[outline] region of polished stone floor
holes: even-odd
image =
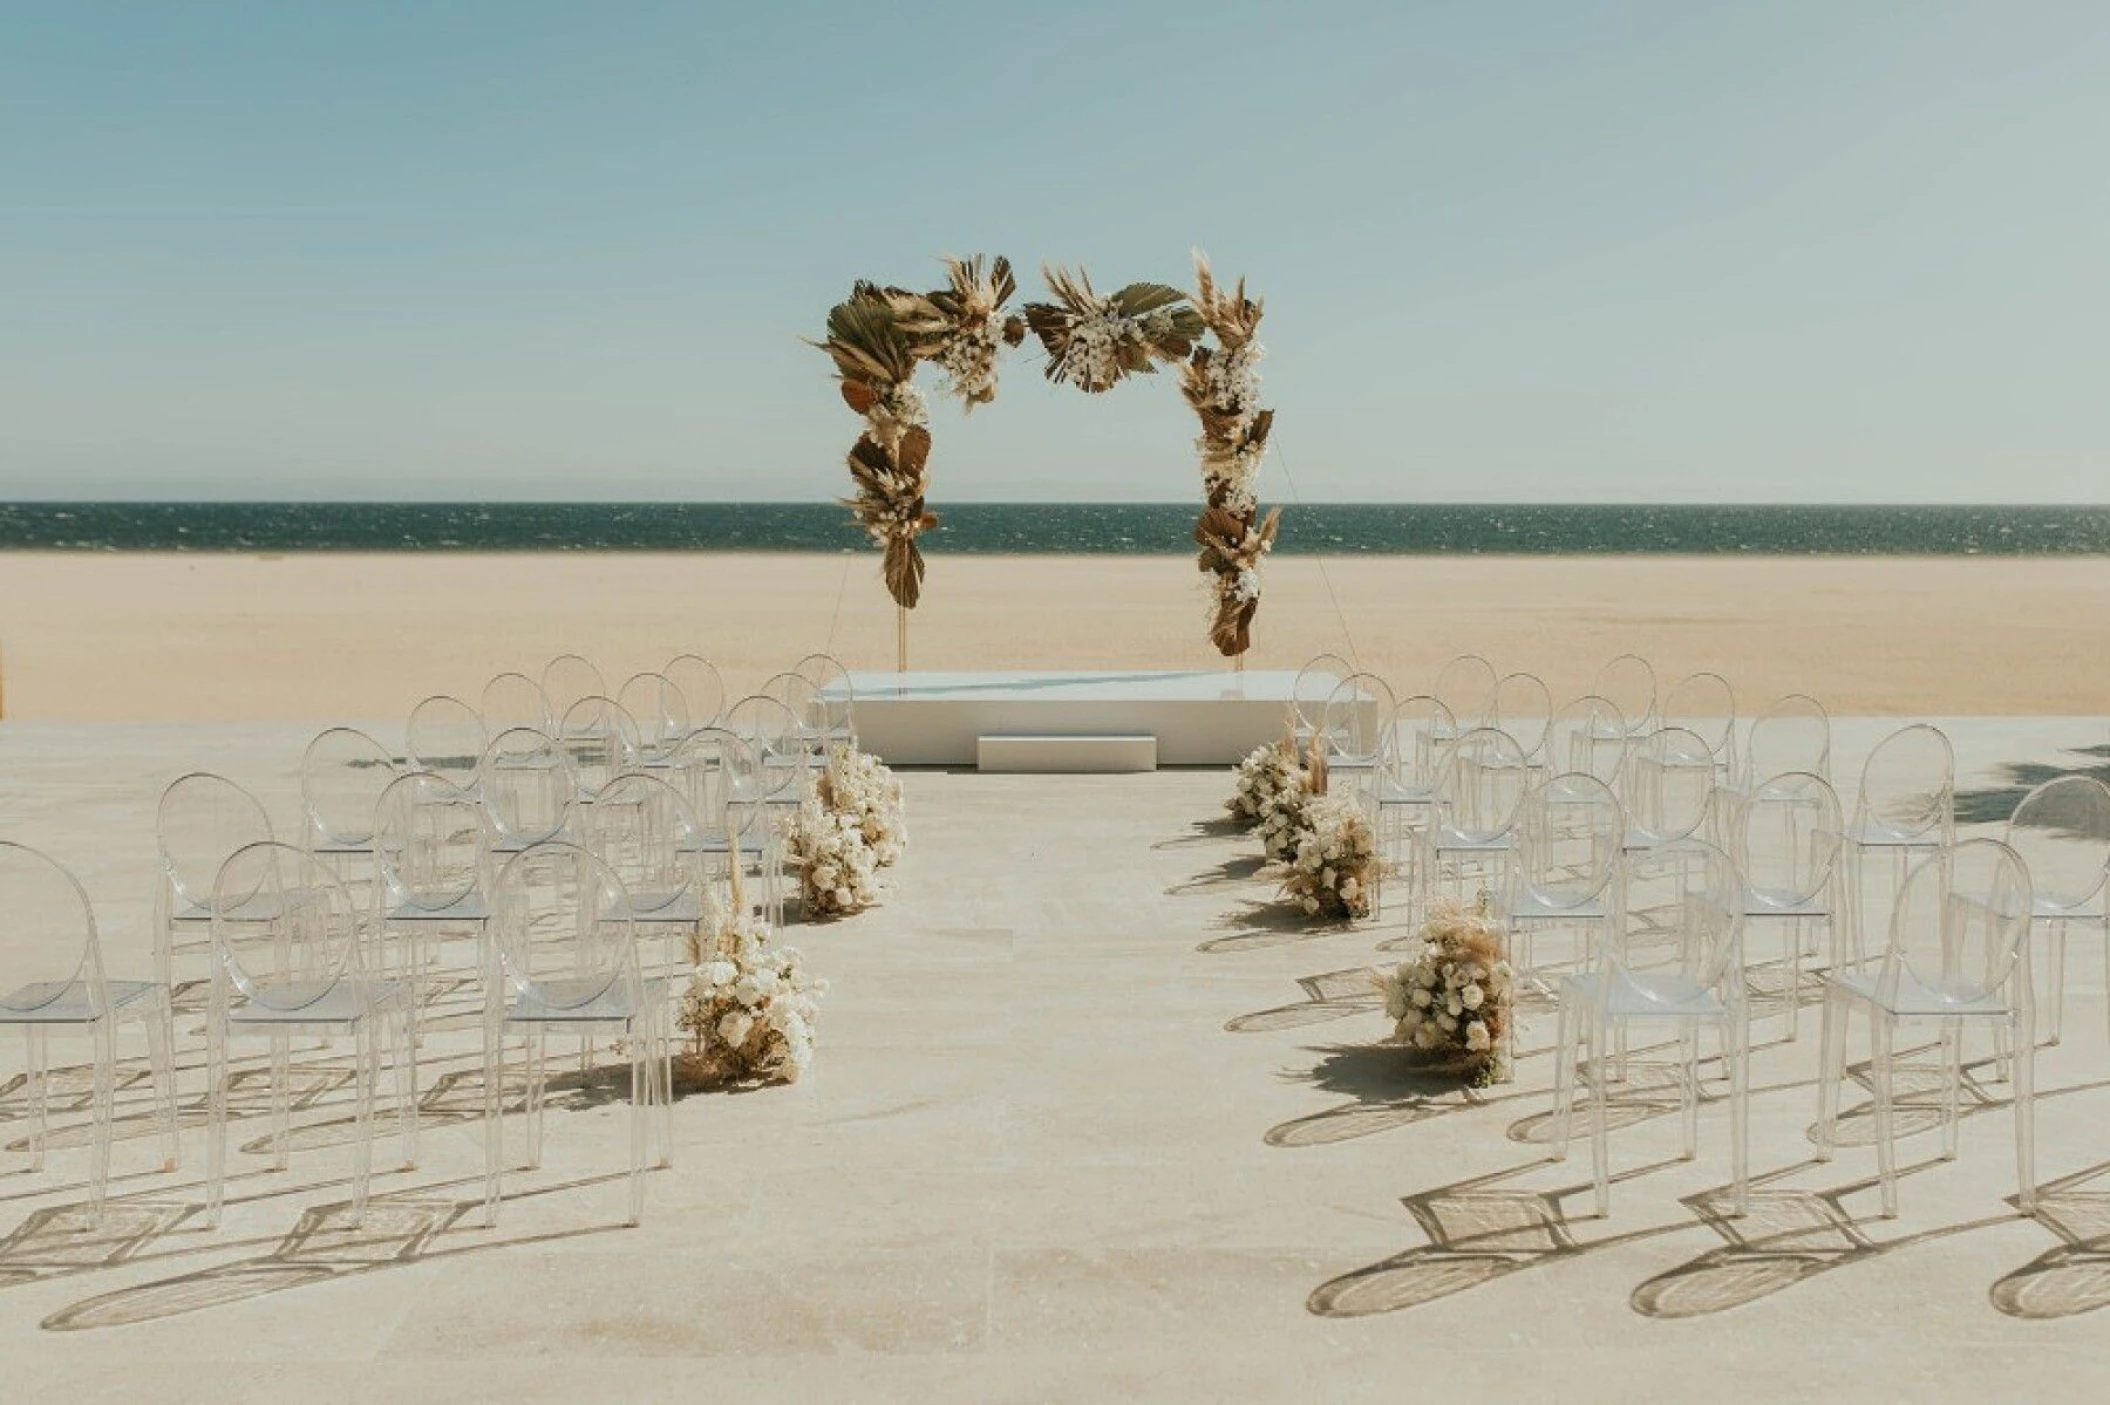
[[[85,1082],[68,1075],[47,1173],[23,1173],[21,1100],[0,1107],[0,1399],[777,1399],[1402,1398],[1464,1388],[1515,1399],[2093,1399],[2110,1377],[2110,1071],[2101,954],[2077,937],[2062,1043],[2039,1060],[2041,1214],[2019,1215],[2007,1086],[1976,1063],[1958,1159],[1943,1164],[1925,1110],[1904,1113],[1902,1216],[1879,1219],[1864,1118],[1848,1117],[1836,1162],[1812,1161],[1816,1021],[1788,1044],[1777,1020],[1756,1025],[1753,1216],[1722,1217],[1728,1129],[1720,1100],[1704,1108],[1698,1160],[1678,1161],[1676,1121],[1643,1061],[1613,1139],[1613,1215],[1593,1217],[1586,1156],[1549,1160],[1550,1021],[1527,1022],[1516,1083],[1473,1095],[1422,1089],[1374,1042],[1386,1032],[1362,973],[1407,933],[1399,920],[1307,931],[1278,917],[1252,845],[1215,822],[1226,779],[1213,772],[1074,778],[909,774],[913,839],[894,899],[880,911],[787,933],[831,983],[815,1070],[796,1088],[686,1096],[675,1110],[677,1165],[649,1177],[645,1225],[624,1229],[624,1075],[566,1073],[555,1096],[543,1169],[511,1177],[500,1225],[481,1227],[477,1064],[466,1036],[436,1031],[424,1048],[421,1168],[379,1175],[367,1226],[343,1228],[350,1109],[343,1052],[303,1063],[290,1170],[269,1171],[260,1110],[237,1123],[228,1214],[218,1233],[203,1232],[197,1016],[178,1021],[187,1131],[183,1171],[153,1175],[140,1052],[129,1048],[111,1223],[81,1231]],[[0,726],[0,834],[46,848],[81,872],[104,920],[112,975],[146,968],[154,795],[181,770],[207,766],[254,786],[290,826],[300,728],[29,727]],[[2102,722],[1983,718],[1954,724],[1964,788],[1993,793],[2023,778],[2009,767],[2101,767]],[[1850,776],[1884,722],[1840,725],[1837,772]],[[18,1093],[21,1051],[0,1045],[0,1076]]]

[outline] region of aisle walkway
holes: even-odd
[[[285,1176],[249,1156],[222,1234],[195,1231],[196,1174],[131,1180],[114,1235],[62,1235],[80,1153],[55,1152],[52,1177],[0,1179],[0,1310],[0,1373],[24,1394],[150,1383],[158,1399],[368,1399],[375,1389],[536,1399],[855,1398],[1394,1398],[1454,1381],[1528,1397],[1629,1399],[1644,1368],[1650,1394],[1794,1396],[2082,1398],[2099,1380],[2110,1315],[2067,1316],[2110,1299],[2110,1177],[2050,1197],[2044,1225],[2015,1218],[2007,1108],[1972,1111],[1960,1161],[1908,1175],[1901,1221],[1869,1219],[1868,1154],[1806,1164],[1815,1036],[1758,1058],[1754,1166],[1770,1173],[1755,1220],[1734,1228],[1709,1211],[1726,1163],[1721,1112],[1708,1110],[1699,1162],[1675,1163],[1671,1119],[1645,1118],[1613,1141],[1622,1180],[1610,1223],[1588,1219],[1587,1163],[1545,1161],[1546,1059],[1527,1055],[1518,1085],[1478,1097],[1421,1094],[1371,1042],[1385,1032],[1360,974],[1399,925],[1310,933],[1276,919],[1249,843],[1212,822],[1226,784],[1219,773],[1049,779],[925,773],[908,778],[913,840],[896,901],[856,920],[790,932],[832,984],[815,1072],[799,1088],[688,1097],[676,1108],[679,1165],[650,1179],[645,1227],[621,1230],[624,1111],[605,1080],[574,1087],[551,1120],[545,1170],[516,1179],[496,1233],[459,1211],[481,1167],[481,1137],[457,1078],[427,1099],[425,1166],[376,1180],[380,1211],[362,1235],[340,1234],[325,1206],[341,1194],[343,1093],[324,1090]],[[79,863],[112,933],[112,968],[142,960],[153,795],[178,756],[250,779],[288,817],[299,731],[28,729],[0,729],[0,802],[20,833]],[[2110,1108],[2099,957],[2078,958],[2067,1044],[2043,1060],[2042,1176],[2104,1176]],[[1964,750],[1982,780],[1997,759],[2048,759],[2045,725],[1978,724]],[[124,1143],[119,1172],[143,1167],[143,1145]],[[468,1067],[436,1048],[426,1076]],[[2093,1244],[2062,1251],[2055,1228]]]

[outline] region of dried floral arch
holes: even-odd
[[[927,409],[913,377],[925,361],[941,366],[944,388],[969,410],[996,398],[1000,346],[1020,346],[1029,328],[1045,349],[1045,378],[1095,394],[1166,364],[1179,365],[1183,396],[1200,419],[1199,452],[1206,502],[1194,532],[1199,569],[1209,576],[1213,597],[1210,641],[1223,656],[1243,661],[1260,597],[1259,565],[1276,540],[1280,509],[1261,514],[1256,485],[1274,417],[1259,401],[1261,302],[1216,283],[1206,257],[1195,254],[1195,291],[1139,282],[1099,295],[1083,270],[1043,267],[1052,301],[1026,304],[1022,317],[1004,311],[1017,283],[1006,258],[947,258],[948,286],[925,294],[861,281],[829,313],[823,348],[835,363],[843,401],[866,422],[847,459],[856,494],[843,503],[883,553],[883,577],[900,613],[900,667],[906,668],[906,619],[919,600],[926,566],[916,539],[939,522],[927,506],[931,441]]]

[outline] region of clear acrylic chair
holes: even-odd
[[[158,1115],[165,1146],[163,1172],[176,1170],[179,1155],[170,989],[164,981],[110,980],[104,968],[97,925],[85,890],[68,870],[41,852],[13,843],[0,842],[0,947],[7,955],[0,986],[13,983],[0,998],[0,1029],[21,1029],[27,1045],[25,1094],[31,1126],[26,1138],[33,1173],[45,1167],[50,1083],[49,1036],[53,1034],[85,1036],[91,1042],[93,1126],[89,1210],[92,1221],[100,1226],[106,1208],[115,1111],[116,1039],[123,1025],[137,1022],[146,1036]]]
[[[824,764],[830,745],[827,734],[829,729],[827,709],[815,684],[803,675],[793,672],[776,674],[764,682],[762,694],[780,701],[792,715],[803,747],[816,766]]]
[[[563,713],[555,739],[564,753],[579,788],[581,802],[590,805],[602,786],[639,763],[641,750],[637,723],[619,703],[607,696],[591,695],[573,702]]]
[[[218,1226],[224,1198],[231,1042],[241,1038],[268,1040],[273,1168],[285,1169],[289,1147],[291,1043],[294,1036],[354,1039],[354,1187],[350,1219],[363,1223],[371,1171],[373,1110],[384,1043],[391,1043],[404,1170],[416,1165],[416,1068],[412,1045],[412,999],[408,981],[382,974],[375,959],[378,940],[367,904],[316,859],[289,845],[268,842],[245,846],[230,857],[217,878],[213,901],[214,970],[208,1027],[208,1224]]]
[[[444,777],[465,789],[473,789],[477,782],[477,768],[489,740],[480,713],[466,702],[448,695],[437,695],[420,702],[411,713],[406,726],[406,758],[409,770],[427,772]]]
[[[1894,894],[1902,884],[1910,861],[1954,842],[1954,752],[1946,735],[1932,725],[1917,722],[1898,729],[1880,742],[1864,763],[1854,813],[1846,828],[1843,847],[1846,919],[1843,925],[1854,960],[1864,955],[1868,889],[1866,870],[1876,855],[1888,858],[1892,878],[1882,891]]]
[[[685,694],[672,680],[659,673],[640,673],[625,681],[616,701],[636,724],[638,735],[637,765],[648,768],[666,765],[674,750],[693,730]]]
[[[321,732],[306,749],[300,766],[300,786],[304,816],[303,843],[309,852],[332,863],[367,856],[371,849],[375,812],[380,795],[399,773],[393,755],[377,741],[357,729],[338,727]]]
[[[1410,896],[1418,884],[1413,865],[1421,847],[1421,836],[1434,810],[1439,766],[1450,739],[1455,738],[1455,722],[1441,702],[1430,695],[1415,695],[1397,702],[1388,746],[1384,749],[1385,763],[1378,775],[1375,790],[1380,883],[1371,911],[1379,913],[1386,888],[1384,869],[1396,866]]]
[[[499,733],[487,748],[479,771],[483,780],[478,792],[484,808],[488,851],[494,855],[508,855],[553,839],[574,837],[580,790],[565,753],[549,735],[535,728],[517,727]]]
[[[1498,679],[1495,691],[1492,725],[1512,736],[1524,751],[1528,763],[1542,773],[1550,768],[1547,749],[1553,714],[1550,691],[1537,675],[1526,672],[1515,672]]]
[[[1980,838],[1935,851],[1910,872],[1896,898],[1885,950],[1834,969],[1826,976],[1817,1143],[1818,1160],[1832,1159],[1850,1014],[1858,1006],[1869,1013],[1872,1051],[1872,1105],[1884,1217],[1897,1215],[1894,1109],[1895,1032],[1901,1024],[1934,1024],[1938,1030],[1943,1068],[1942,1157],[1950,1160],[1957,1153],[1963,1033],[1969,1023],[1991,1028],[1997,1049],[2013,1039],[2012,1081],[2021,1210],[2035,1209],[2034,1139],[2034,1003],[2028,956],[2033,890],[2027,867],[2015,850],[1997,841]]]
[[[1742,907],[1747,929],[1747,961],[1750,933],[1761,920],[1785,925],[1782,994],[1790,1040],[1798,1036],[1804,952],[1814,948],[1814,929],[1821,923],[1836,952],[1837,886],[1842,819],[1840,803],[1828,782],[1815,773],[1789,773],[1766,779],[1736,804],[1730,851],[1741,879]]]
[[[1326,704],[1331,698],[1337,686],[1356,671],[1340,656],[1328,653],[1315,656],[1301,668],[1293,681],[1290,720],[1300,752],[1322,724]]]
[[[1549,725],[1545,752],[1547,768],[1556,774],[1582,772],[1618,791],[1629,748],[1626,724],[1616,705],[1598,695],[1585,695],[1558,709]]]
[[[824,744],[828,747],[844,744],[856,747],[855,692],[848,670],[839,660],[825,652],[809,655],[794,665],[793,671],[808,680],[816,690],[824,716]]]
[[[1628,739],[1638,739],[1659,726],[1657,678],[1653,667],[1639,656],[1630,653],[1616,656],[1600,670],[1591,692],[1609,701],[1617,711]]]
[[[1453,659],[1440,669],[1430,690],[1449,710],[1461,732],[1496,726],[1498,673],[1490,662],[1477,654],[1466,654]]]
[[[744,872],[752,865],[760,882],[751,891],[761,894],[764,911],[772,911],[781,880],[781,857],[764,821],[762,765],[750,746],[742,739],[721,728],[699,729],[679,750],[666,778],[684,795],[698,824],[696,843],[707,881],[730,880],[732,867],[738,863]]]
[[[1828,782],[1832,781],[1830,720],[1825,708],[1815,698],[1802,694],[1789,694],[1775,700],[1753,723],[1745,743],[1740,791],[1747,794],[1760,782],[1773,776],[1799,772],[1817,775]]]
[[[544,1038],[551,1030],[591,1041],[603,1036],[618,1040],[629,1053],[632,1118],[628,1224],[641,1221],[652,1107],[659,1106],[661,1166],[671,1165],[671,1056],[674,1001],[666,982],[644,977],[637,952],[631,901],[614,870],[581,846],[554,842],[511,857],[494,881],[491,953],[485,979],[486,1217],[495,1225],[501,1198],[503,1108],[500,1093],[505,1037],[525,1036],[528,1168],[539,1167],[544,1101]]]
[[[1581,967],[1592,966],[1591,953],[1618,914],[1616,882],[1626,824],[1618,799],[1606,784],[1583,773],[1568,773],[1531,789],[1520,810],[1507,863],[1493,894],[1495,915],[1510,935],[1510,959],[1526,987],[1545,997],[1556,994],[1556,985],[1541,972],[1536,959],[1534,935],[1544,928],[1569,928],[1577,933]]]
[[[1734,866],[1722,851],[1695,839],[1675,848],[1626,853],[1618,883],[1626,895],[1648,894],[1646,903],[1627,902],[1629,912],[1594,968],[1563,979],[1555,1054],[1553,1158],[1565,1158],[1572,1124],[1574,1079],[1586,1065],[1590,1087],[1593,1177],[1597,1214],[1609,1215],[1608,1086],[1625,1061],[1610,1052],[1634,1028],[1673,1029],[1678,1036],[1684,1157],[1697,1155],[1701,1032],[1711,1027],[1720,1033],[1729,1074],[1732,1154],[1732,1214],[1741,1216],[1748,1209],[1748,1014],[1740,951],[1742,925]],[[1669,926],[1653,921],[1640,942],[1635,936],[1633,909],[1669,914]],[[1578,1033],[1587,1055],[1575,1053]]]
[[[787,912],[782,829],[784,819],[802,806],[813,776],[812,758],[791,711],[776,699],[755,695],[737,701],[727,712],[727,729],[747,744],[757,764],[752,771],[736,778],[750,783],[752,791],[736,794],[734,803],[755,813],[767,852],[763,862],[766,898],[771,925],[782,926]]]
[[[2033,884],[2033,924],[2049,941],[2047,1042],[2057,1045],[2062,1037],[2066,943],[2070,926],[2089,928],[2104,946],[2106,979],[2110,979],[2110,870],[2110,787],[2091,775],[2064,775],[2042,783],[2027,794],[2012,812],[2002,839],[2025,860]]]
[[[157,981],[176,990],[172,964],[180,943],[184,952],[209,949],[213,888],[223,862],[239,848],[274,838],[271,823],[260,801],[234,782],[213,773],[195,772],[178,778],[165,789],[157,806],[157,842],[161,871],[155,899],[154,932]]]
[[[1514,829],[1531,786],[1529,768],[1516,741],[1497,729],[1483,728],[1465,732],[1446,747],[1437,772],[1436,803],[1416,859],[1415,919],[1425,917],[1440,885],[1461,902],[1470,901],[1476,886],[1492,890],[1499,882],[1514,844]]]
[[[588,660],[577,654],[562,654],[551,660],[542,670],[540,684],[552,718],[559,722],[572,706],[584,698],[609,695],[609,688],[599,669]]]
[[[377,945],[371,954],[377,970],[396,970],[417,997],[411,1013],[445,983],[437,959],[442,941],[455,934],[479,940],[488,917],[486,807],[481,796],[433,773],[414,772],[392,783],[378,806],[374,850],[377,885],[373,896]]]
[[[1318,732],[1330,776],[1367,788],[1385,763],[1384,750],[1395,740],[1396,703],[1388,686],[1373,673],[1356,673],[1337,683],[1322,712]]]
[[[505,731],[525,727],[548,733],[556,724],[549,701],[539,682],[523,673],[508,672],[495,675],[481,692],[480,713],[486,732],[494,737]]]
[[[1660,728],[1637,740],[1624,766],[1621,798],[1630,824],[1626,847],[1637,850],[1674,846],[1699,835],[1713,809],[1717,773],[1713,752],[1703,737],[1682,728]]]
[[[1660,708],[1663,726],[1684,729],[1704,739],[1714,759],[1718,783],[1733,780],[1739,773],[1737,758],[1737,720],[1734,692],[1727,680],[1717,673],[1701,671],[1683,677],[1665,693]]]
[[[660,672],[681,689],[692,729],[715,725],[722,716],[727,698],[723,679],[713,664],[697,654],[682,654],[671,660]]]
[[[653,970],[672,972],[680,966],[705,915],[705,871],[703,827],[685,796],[660,773],[631,772],[612,780],[586,814],[584,846],[609,865],[620,879],[638,935],[672,938]]]

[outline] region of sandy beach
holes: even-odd
[[[692,649],[717,661],[732,688],[746,689],[805,653],[826,648],[859,669],[893,664],[894,616],[870,555],[80,555],[0,554],[0,643],[7,717],[32,721],[394,718],[434,691],[474,696],[489,675],[571,650],[587,653],[614,680]],[[2110,563],[2099,559],[1928,558],[1290,557],[1271,562],[1251,666],[1292,669],[1321,649],[1341,652],[1408,691],[1461,651],[1543,674],[1557,698],[1583,692],[1603,659],[1631,649],[1669,676],[1704,667],[1725,673],[1749,708],[1785,691],[1810,691],[1840,715],[2091,715],[2110,711]],[[912,665],[924,668],[1210,667],[1201,584],[1186,557],[933,557],[924,602],[913,618]]]

